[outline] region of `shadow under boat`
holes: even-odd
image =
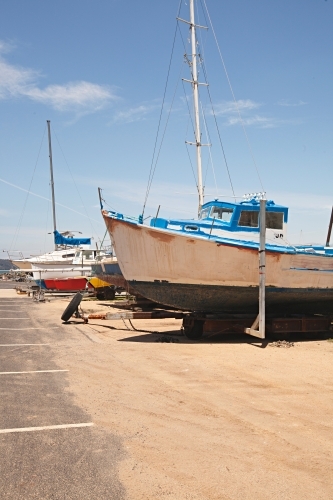
[[[116,257],[110,256],[111,257],[106,257],[97,262],[92,265],[91,275],[115,287],[115,291],[124,291],[131,296],[135,298],[131,303],[127,302],[123,307],[137,306],[150,309],[162,305],[143,296],[127,282],[122,273]],[[120,303],[116,306],[122,308]]]

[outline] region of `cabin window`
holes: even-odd
[[[254,211],[248,211],[242,210],[240,214],[239,222],[238,224],[239,226],[252,227],[258,227],[259,213],[260,212]]]
[[[214,206],[213,208],[212,206],[210,217],[213,218],[224,221],[225,222],[230,222],[233,213],[233,209],[226,208],[222,207]]]
[[[206,208],[201,210],[200,218],[203,219],[207,218],[209,217],[210,207]]]
[[[266,228],[277,229],[282,230],[283,228],[283,213],[281,212],[266,212]]]
[[[66,254],[62,255],[62,258],[68,258],[73,257],[76,255],[73,253],[69,253],[71,254]]]
[[[83,251],[84,258],[87,260],[89,260],[94,259],[94,255],[93,251]]]
[[[259,227],[259,212],[255,211],[241,211],[240,217],[238,225],[245,227]],[[283,230],[283,212],[266,212],[266,228],[272,229],[276,229]]]

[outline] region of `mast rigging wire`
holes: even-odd
[[[155,141],[152,158],[150,168],[148,179],[147,189],[142,211],[142,218],[143,218],[146,205],[150,190],[152,181],[156,167],[156,161],[154,167],[155,151],[156,153],[157,144],[162,117],[166,94],[170,73],[171,65],[175,44],[178,26],[178,20],[177,22],[174,35],[172,48],[169,63],[166,82],[165,85],[162,103],[159,119],[157,131]],[[182,0],[180,0],[179,4],[177,17],[179,17],[180,7],[181,9]]]
[[[16,185],[1,178],[0,177],[0,182],[2,182],[8,185],[17,189],[25,192],[41,199],[47,200],[48,202],[52,201],[50,199],[44,196],[38,194]],[[58,202],[55,202],[55,204],[80,215],[87,218],[87,215],[80,212],[72,208],[62,204]],[[102,220],[97,220],[91,219],[95,222],[102,224]]]
[[[218,42],[213,25],[206,3],[206,0],[201,0],[204,4],[212,31],[221,61],[224,69],[229,87],[236,107],[238,114],[247,143],[249,148],[250,154],[252,158],[262,191],[265,191],[259,172],[251,145],[247,134],[244,122],[242,118],[234,92],[229,77],[224,61]]]
[[[83,207],[84,211],[85,212],[90,224],[92,233],[96,235],[98,240],[101,241],[95,228],[92,223],[92,221],[89,215],[85,205],[79,191],[77,186],[73,175],[66,158],[57,135],[54,129],[52,129],[53,133],[55,136],[59,147],[64,159],[66,165],[68,169],[74,185],[78,195]]]
[[[46,218],[45,231],[44,240],[43,253],[46,253],[47,249],[46,251],[47,240],[48,228],[50,209],[50,203],[47,203]],[[51,187],[49,184],[49,196],[51,199]]]
[[[42,146],[44,139],[46,129],[46,125],[45,125],[43,134],[38,153],[32,176],[30,182],[28,190],[25,190],[27,194],[26,195],[22,210],[19,219],[14,235],[11,242],[9,250],[12,250],[13,245],[16,240],[23,221],[24,214],[26,207],[29,195],[31,192],[30,190],[32,185],[40,155]]]
[[[211,144],[211,141],[209,132],[207,127],[206,118],[203,110],[202,103],[200,100],[201,109],[206,135],[208,144]],[[216,191],[218,194],[218,189],[215,172],[214,165],[211,153],[211,148],[209,145],[208,149],[209,151],[209,156],[212,168],[212,169],[214,180]],[[205,183],[208,169],[208,164],[207,162],[207,166],[205,178]]]
[[[143,206],[142,218],[143,218],[145,206],[146,206],[146,202],[150,191],[153,179],[156,169],[159,158],[161,151],[164,139],[169,121],[174,102],[175,100],[176,94],[178,87],[180,78],[177,79],[177,84],[173,95],[168,114],[167,118],[163,132],[159,147],[154,164],[151,177],[149,182],[148,183],[147,192],[144,207]]]
[[[199,58],[199,62],[202,68],[203,73],[205,81],[207,85],[207,90],[212,111],[214,117],[215,125],[218,134],[220,146],[221,148],[225,164],[229,181],[233,195],[235,198],[235,193],[228,164],[221,136],[216,117],[215,111],[213,105],[208,82],[207,74],[204,63],[202,59],[198,53]],[[184,52],[186,52],[186,47],[183,36],[181,31],[179,30],[181,38],[183,44]],[[204,10],[203,10],[205,21],[207,21]],[[192,119],[193,130],[194,132],[194,125]],[[191,118],[193,117],[189,111]],[[189,60],[189,66],[191,63]],[[209,24],[206,22],[207,26]],[[186,55],[185,53],[185,59]],[[192,77],[193,79],[193,74]],[[211,150],[210,153],[211,155]]]
[[[229,180],[233,195],[235,198],[235,193],[228,164],[220,132],[218,125],[214,107],[213,104],[210,91],[208,85],[207,76],[204,63],[202,62],[203,73],[204,73],[206,84],[207,82],[207,91],[209,98],[215,123],[216,129],[218,134],[220,145],[223,155]]]
[[[199,191],[198,188],[197,182],[193,166],[191,158],[189,152],[188,144],[185,142],[186,149],[188,156],[191,168],[195,183],[196,184],[197,192]],[[186,132],[186,136],[188,131],[189,126],[188,125],[191,120],[191,116],[189,116]],[[186,95],[185,93],[185,97],[186,99]],[[185,92],[185,89],[184,90]]]

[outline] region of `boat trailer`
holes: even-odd
[[[182,329],[186,337],[191,340],[199,340],[204,337],[208,337],[221,334],[241,334],[248,333],[248,329],[253,325],[256,319],[254,315],[244,314],[204,314],[180,311],[159,309],[147,310],[127,310],[112,312],[84,314],[79,308],[83,296],[79,291],[68,305],[61,317],[64,322],[68,322],[72,316],[83,321],[85,325],[91,320],[128,320],[143,319],[147,320],[166,319],[182,319]],[[301,315],[278,316],[270,315],[266,315],[265,322],[266,333],[271,337],[275,338],[277,337],[281,340],[286,338],[292,333],[301,333],[310,334],[327,332],[331,330],[332,317],[327,315],[313,315],[309,316]]]

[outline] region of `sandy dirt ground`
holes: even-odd
[[[73,323],[63,326],[68,332],[69,344],[56,346],[54,359],[61,368],[69,369],[70,390],[78,404],[90,414],[95,424],[106,431],[114,432],[121,438],[126,455],[120,466],[119,475],[130,500],[163,499],[188,500],[243,499],[333,499],[333,389],[333,343],[327,338],[298,341],[288,349],[269,343],[264,347],[253,338],[228,336],[196,342],[185,339],[180,332],[181,320],[133,320],[136,330],[129,330],[122,321],[91,320],[88,325]],[[61,325],[60,317],[69,299],[58,299],[36,306],[35,315]],[[82,306],[85,313],[110,310],[98,303],[84,302]],[[149,332],[164,332],[176,341],[168,343],[158,342],[162,334]]]

